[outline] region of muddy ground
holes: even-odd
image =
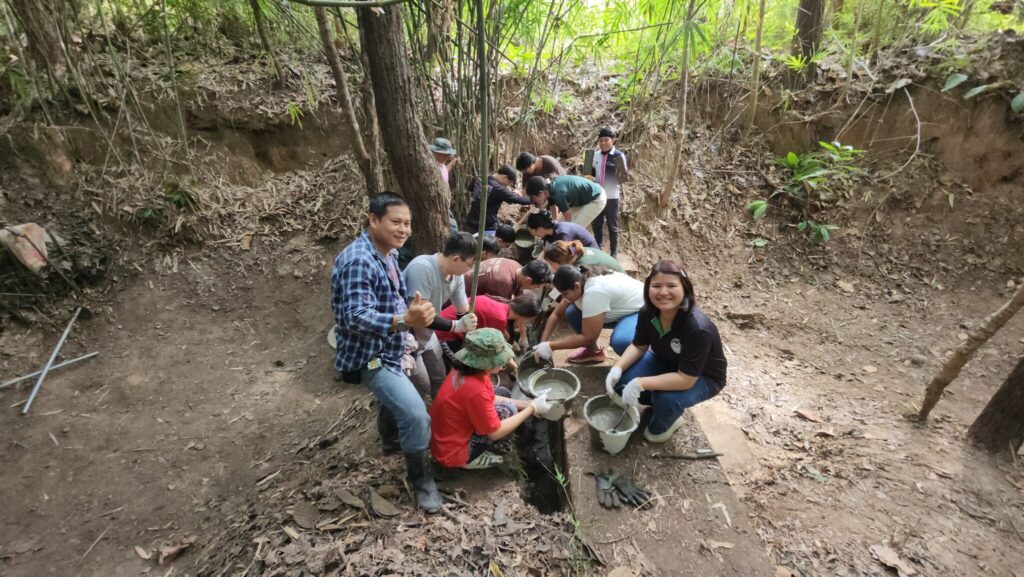
[[[775,575],[895,575],[880,559],[921,575],[1024,576],[1024,468],[1009,456],[991,457],[965,444],[964,432],[1024,350],[1024,316],[1013,320],[983,348],[950,388],[926,427],[907,420],[945,354],[1024,280],[1024,202],[1017,153],[1000,165],[986,155],[986,142],[995,143],[1000,159],[1021,142],[990,120],[965,124],[974,131],[959,158],[942,130],[948,109],[922,110],[927,129],[940,132],[900,176],[881,183],[858,182],[831,215],[842,231],[825,247],[809,246],[781,221],[751,223],[743,207],[772,179],[748,162],[755,151],[734,154],[730,166],[704,163],[719,156],[709,128],[689,151],[682,200],[659,222],[629,204],[625,247],[641,269],[660,256],[681,257],[691,269],[700,305],[719,324],[730,361],[729,384],[721,395],[692,412],[721,461],[685,467],[721,467]],[[456,531],[451,517],[425,518],[411,512],[396,458],[379,455],[364,389],[336,382],[324,336],[329,325],[329,263],[354,231],[352,165],[318,172],[316,144],[300,160],[270,162],[246,151],[239,186],[211,182],[232,222],[204,244],[173,245],[154,238],[156,231],[110,225],[136,241],[119,244],[111,274],[83,297],[92,314],[78,322],[64,350],[64,358],[99,350],[99,358],[48,378],[28,417],[19,415],[27,387],[0,390],[4,513],[0,521],[0,575],[72,575],[117,576],[196,574],[222,561],[225,574],[248,574],[254,550],[280,542],[292,503],[343,486],[372,487],[406,510],[396,522],[359,517],[344,531],[386,545],[399,536],[422,530],[423,552],[431,531]],[[460,530],[489,535],[491,514],[503,506],[527,534],[573,534],[571,518],[563,512],[546,519],[520,500],[521,481],[512,473],[483,493],[489,507],[474,502],[472,482],[449,479],[457,514],[478,516]],[[41,367],[74,306],[70,300],[32,312],[33,325],[9,324],[0,333],[0,372],[6,379]],[[706,563],[699,568],[625,562],[630,575],[718,574],[727,551],[703,548],[685,529],[702,522],[688,512],[661,505],[632,519],[640,537],[658,541],[658,527],[673,527],[663,547],[687,547]],[[57,213],[39,180],[6,181],[0,206],[18,218]],[[506,574],[557,574],[569,567],[588,575],[606,575],[616,566],[581,563],[580,552],[549,548],[542,556],[549,570],[505,566]],[[518,533],[492,551],[465,550],[460,556],[478,564],[487,554],[511,555]],[[192,543],[168,566],[156,566],[158,548]],[[394,556],[386,566],[394,573],[431,572]],[[240,213],[261,202],[263,214],[246,230]],[[637,183],[637,197],[657,189],[653,172]],[[899,166],[908,154],[891,151],[875,161]],[[907,110],[885,121],[905,132]],[[808,125],[807,132],[827,138],[830,127]],[[771,241],[764,250],[749,245],[754,236]],[[341,179],[342,196],[324,185]],[[952,172],[941,159],[962,159]],[[292,195],[295,180],[303,182],[301,195]]]

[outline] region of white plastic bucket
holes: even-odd
[[[636,408],[629,408],[627,414],[623,418],[624,407],[616,403],[607,395],[600,395],[589,399],[584,406],[584,416],[591,430],[591,437],[595,444],[613,456],[625,448],[632,433],[637,429],[640,419]]]

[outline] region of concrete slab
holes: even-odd
[[[671,441],[662,445],[646,443],[639,428],[625,450],[617,456],[609,456],[594,445],[589,427],[582,416],[583,403],[590,397],[603,394],[605,367],[572,368],[582,381],[581,396],[564,422],[566,467],[571,484],[572,512],[578,526],[577,534],[600,559],[605,566],[594,575],[605,575],[618,568],[625,568],[615,575],[687,575],[745,577],[774,575],[774,568],[750,522],[748,513],[737,498],[717,460],[690,461],[654,457],[658,454],[691,452],[710,445],[692,415]],[[585,473],[610,468],[631,473],[638,484],[657,496],[653,507],[648,510],[621,509],[611,510],[602,508],[597,501],[594,478]]]

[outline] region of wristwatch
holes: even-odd
[[[404,317],[398,317],[395,330],[396,333],[401,332],[405,332],[409,331],[410,327],[409,327],[404,320]]]

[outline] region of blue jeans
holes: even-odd
[[[608,322],[603,325],[607,328],[614,327],[610,340],[610,345],[617,355],[621,355],[632,342],[635,335],[638,319],[638,313],[634,313],[613,322]],[[572,329],[578,334],[582,334],[582,312],[575,304],[571,304],[566,310],[566,317]]]
[[[690,389],[677,391],[645,391],[641,393],[640,403],[652,407],[652,419],[648,427],[651,434],[662,434],[682,415],[685,410],[711,397],[715,388],[709,379],[700,376]],[[644,356],[625,371],[615,389],[620,396],[623,389],[633,378],[653,376],[674,372],[674,368],[660,360],[649,351]]]
[[[428,447],[430,439],[430,419],[423,400],[410,379],[403,373],[396,373],[384,367],[376,369],[361,369],[360,374],[362,383],[368,387],[376,399],[381,418],[393,418],[398,428],[400,445],[404,453],[417,453],[425,451]]]

